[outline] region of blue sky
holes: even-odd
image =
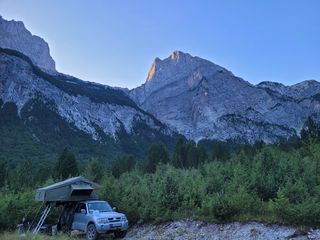
[[[110,85],[132,88],[141,85],[145,80],[154,57],[166,58],[173,50],[180,50],[207,59],[228,69],[237,75],[252,83],[264,81],[277,81],[290,85],[306,79],[320,79],[320,1],[316,0],[244,0],[240,1],[234,0],[183,1],[171,0],[155,1],[141,0],[53,0],[0,0],[0,14],[7,19],[22,20],[31,32],[42,37],[48,42],[58,70],[85,80],[98,82]]]

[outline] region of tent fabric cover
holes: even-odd
[[[47,202],[60,202],[79,201],[88,199],[92,199],[96,198],[96,190],[99,186],[98,184],[91,181],[83,177],[80,176],[72,178],[41,188],[37,189],[35,199],[36,201]]]

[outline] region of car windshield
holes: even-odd
[[[91,212],[91,214],[97,211],[100,212],[112,212],[113,210],[110,205],[106,202],[91,202],[93,203],[88,203],[88,209],[90,214]]]

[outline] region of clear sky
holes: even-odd
[[[306,79],[320,80],[320,0],[314,0],[210,0],[206,1],[196,0],[191,1],[163,0],[159,1],[145,0],[23,0],[0,0],[0,14],[7,19],[22,20],[31,32],[42,37],[49,43],[51,53],[56,62],[57,69],[61,72],[75,76],[88,81],[93,81],[115,86],[133,88],[144,82],[154,57],[166,58],[173,50],[180,50],[207,59],[228,69],[237,75],[252,83],[264,81],[277,81],[286,84],[293,84]]]

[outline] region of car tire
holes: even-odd
[[[86,235],[86,239],[89,240],[95,240],[99,239],[99,235],[94,224],[89,224],[87,228]]]
[[[118,232],[114,232],[114,234],[115,238],[116,238],[120,239],[125,237],[127,232],[128,231],[116,231]]]

